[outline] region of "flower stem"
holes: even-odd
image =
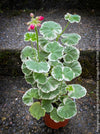
[[[37,49],[38,57],[38,61],[40,61],[39,54],[39,48],[38,35],[38,31],[36,27],[35,28],[36,35],[37,41]]]
[[[61,33],[61,35],[60,33],[56,39],[56,41],[58,41],[60,37],[64,32],[68,26],[69,24],[69,20],[67,24],[65,27]]]
[[[33,45],[31,40],[31,46],[33,50],[34,56],[35,58],[34,59],[36,60],[36,55]]]

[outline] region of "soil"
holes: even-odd
[[[38,119],[38,121],[31,116],[28,111],[29,107],[23,104],[22,99],[24,92],[30,88],[30,85],[27,84],[23,78],[24,77],[2,77],[4,76],[0,77],[0,134],[100,134],[95,131],[97,131],[96,110],[96,83],[94,80],[90,79],[82,79],[80,76],[78,79],[74,80],[74,83],[79,83],[84,86],[87,90],[88,92],[86,96],[76,101],[77,105],[78,112],[77,115],[70,120],[67,126],[64,127],[57,130],[53,130],[53,129],[47,127],[44,122],[42,117],[39,121]]]

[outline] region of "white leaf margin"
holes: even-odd
[[[75,97],[70,97],[74,99],[79,99],[85,96],[87,92],[87,90],[85,89],[86,88],[78,84],[71,84],[74,90],[68,93],[68,97],[69,96],[74,92],[75,92],[75,90],[74,85],[78,85],[83,88],[83,89],[85,92],[86,93],[82,96],[77,98]]]
[[[65,13],[64,19],[69,21],[71,23],[75,23],[73,22],[79,23],[81,19],[81,16],[77,15],[79,16],[79,21],[70,21],[69,17],[67,20],[66,17],[67,16],[74,16],[72,14],[68,13],[66,15]],[[73,14],[76,15],[78,14]]]
[[[76,110],[73,116],[69,117],[70,118],[65,118],[66,119],[70,119],[76,115],[77,113],[77,107],[75,103],[75,108]],[[59,110],[63,107],[65,106],[59,106],[57,110],[57,114]],[[65,104],[67,100],[67,99],[66,97],[63,101],[64,105],[65,105]],[[63,118],[65,117],[62,117],[58,114],[61,118]]]
[[[66,61],[65,57],[68,55],[66,53],[63,57],[63,58],[65,62],[66,63],[70,63],[78,60],[80,56],[80,52],[76,47],[72,46],[70,47],[72,47],[77,51],[78,55],[77,60]],[[69,46],[71,45],[67,45],[66,47]],[[70,56],[72,57],[71,54]]]
[[[63,73],[64,68],[69,68],[72,72],[73,70],[69,67],[58,66],[60,65],[53,67],[51,74],[52,74],[53,78],[59,81],[65,80],[66,81],[71,81],[69,79],[65,78],[65,77]],[[62,79],[58,79],[56,78],[55,77],[54,73],[55,75],[54,70],[56,67],[61,67],[62,69]],[[73,74],[73,79],[74,77],[74,72]]]
[[[53,34],[55,35],[53,37],[49,37],[45,36],[43,32],[42,32],[40,28],[40,34],[42,34],[45,39],[49,40],[53,40],[57,38],[57,33],[54,29],[53,31],[55,32]],[[46,23],[51,22],[53,22],[59,25],[60,25],[61,29],[61,30],[57,31],[60,32],[58,34],[60,34],[62,32],[62,28],[60,24],[56,22],[52,21],[47,21],[42,24],[43,27]]]
[[[42,83],[40,83],[38,79],[37,78],[36,80],[33,72],[33,77],[35,81],[36,82],[40,84],[43,84],[43,85],[47,82],[47,78],[46,77],[46,82]],[[41,73],[44,74],[45,76],[45,73]]]
[[[48,58],[50,61],[56,61],[56,60],[52,60],[51,57],[51,56],[53,53],[49,51],[46,50],[46,49],[48,45],[48,44],[53,43],[51,44],[56,43],[57,43],[59,47],[62,47],[63,48],[62,52],[62,56],[60,57],[58,57],[57,61],[59,59],[63,58],[64,48],[59,42],[55,41],[52,42],[48,42],[44,47],[44,51],[48,53],[49,53]]]
[[[36,69],[32,70],[34,69],[29,69],[27,65],[26,66],[28,69],[34,72],[39,73],[47,73],[50,69],[50,65],[46,62],[44,62],[48,64],[47,65],[48,70],[46,71],[42,70],[38,71]],[[24,61],[26,62],[29,61],[33,61],[30,59],[28,60]],[[38,62],[41,63],[45,63],[43,62]],[[35,62],[36,62],[36,61],[35,60]],[[25,62],[25,64],[26,64],[26,63]]]
[[[39,87],[39,83],[37,83],[37,87],[44,93],[49,93],[56,90],[58,88],[59,84],[56,84],[54,88],[51,84],[51,87],[49,91],[44,92],[44,91],[41,87],[40,85]],[[49,76],[47,79],[47,82],[50,78]],[[46,84],[46,83],[45,82],[45,84]],[[42,84],[41,83],[41,85],[42,85]]]
[[[73,34],[74,35],[74,34],[77,34],[79,38],[78,38],[77,42],[74,45],[77,45],[81,39],[81,36],[78,33],[67,33],[71,35]],[[63,40],[64,38],[67,38],[66,33],[61,35],[61,37],[63,37]],[[69,45],[70,46],[66,41],[64,44]],[[73,44],[72,45],[73,45]]]

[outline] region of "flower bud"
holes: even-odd
[[[29,32],[31,29],[29,25],[28,30]]]
[[[39,20],[41,21],[45,18],[43,16],[39,16],[38,19]]]
[[[32,30],[35,28],[35,25],[31,24],[30,27]]]
[[[32,13],[30,13],[30,17],[34,17],[34,14]]]
[[[41,27],[41,24],[39,23],[38,22],[37,26]]]

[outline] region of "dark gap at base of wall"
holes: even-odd
[[[21,65],[22,63],[20,57],[20,52],[22,51],[14,50],[3,50],[1,51],[0,49],[0,75],[3,76],[23,76],[23,74],[21,70]],[[81,76],[84,78],[92,78],[96,80],[97,71],[96,70],[96,51],[82,51],[81,50],[80,55],[79,61],[82,67],[82,72]],[[100,62],[100,58],[99,56],[99,60]]]

